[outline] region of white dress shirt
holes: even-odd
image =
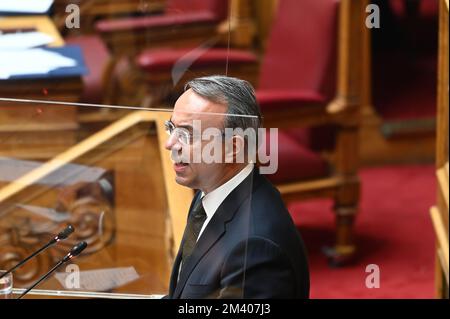
[[[250,163],[231,179],[211,192],[205,195],[202,191],[202,195],[201,193],[203,206],[207,217],[204,223],[197,239],[198,240],[202,234],[207,225],[212,218],[219,207],[222,203],[232,191],[248,177],[253,170],[255,164]]]
[[[250,163],[236,175],[228,181],[211,192],[205,195],[202,191],[201,197],[202,203],[207,217],[198,236],[197,241],[198,241],[207,225],[214,215],[218,208],[230,193],[253,171],[254,165],[253,163]],[[183,262],[181,261],[178,271],[178,281],[180,275]]]

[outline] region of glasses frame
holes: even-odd
[[[178,141],[184,145],[191,145],[193,144],[193,140],[194,134],[191,133],[185,128],[176,127],[174,123],[170,120],[166,120],[164,123],[165,127],[165,130],[168,135],[171,136],[174,134],[178,134],[177,137],[177,141]],[[225,131],[224,133],[222,130],[221,135],[222,137],[226,137]],[[183,136],[185,140],[182,140]]]

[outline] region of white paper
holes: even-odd
[[[72,185],[81,182],[92,182],[96,181],[105,173],[105,169],[98,167],[93,167],[76,164],[66,164],[56,171],[41,179],[35,184],[52,186],[57,185]],[[43,163],[35,161],[28,161],[5,157],[0,157],[0,181],[12,182],[31,171],[43,165]]]
[[[55,0],[0,0],[0,12],[13,13],[35,13],[33,14],[45,13],[49,10],[54,1]]]
[[[12,76],[36,74],[46,74],[51,71],[63,67],[71,67],[76,66],[76,60],[69,58],[57,53],[48,51],[41,49],[30,49],[28,50],[12,50],[0,51],[0,79],[7,79]]]
[[[139,276],[134,267],[125,267],[121,268],[114,268],[85,271],[80,271],[79,283],[79,287],[73,287],[76,283],[72,275],[69,279],[67,276],[73,273],[59,272],[54,275],[58,281],[65,289],[82,290],[93,291],[97,292],[104,291],[108,291],[136,280],[140,277]]]
[[[54,41],[53,37],[47,34],[40,32],[18,32],[16,33],[0,34],[0,50],[11,50],[30,49],[35,47],[42,46],[49,44]]]

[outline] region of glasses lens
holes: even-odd
[[[190,138],[189,133],[183,130],[177,130],[177,136],[179,141],[184,144],[189,144],[190,140]]]
[[[170,136],[174,133],[177,139],[177,140],[184,144],[189,144],[190,142],[190,134],[184,130],[179,128],[176,128],[170,121],[166,121],[165,123],[165,127],[166,133]]]

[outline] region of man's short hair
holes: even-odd
[[[225,120],[224,127],[233,129],[240,128],[245,131],[246,129],[250,128],[257,132],[262,125],[262,118],[260,109],[256,99],[254,89],[250,83],[244,80],[231,77],[215,75],[193,79],[185,85],[185,90],[192,89],[195,93],[212,102],[227,106],[227,116]]]

